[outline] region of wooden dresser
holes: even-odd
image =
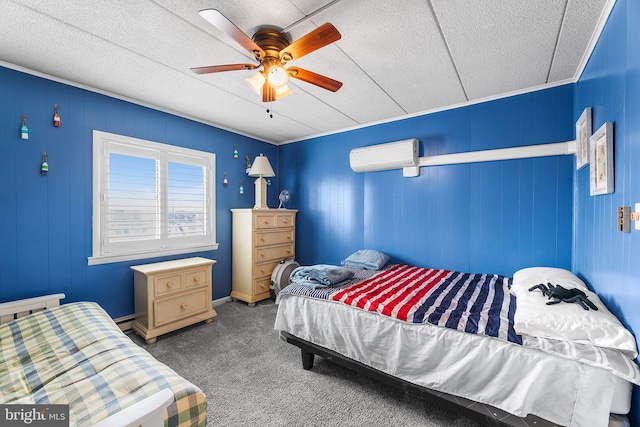
[[[132,325],[133,330],[145,339],[148,344],[154,343],[159,335],[202,321],[209,324],[217,314],[212,307],[212,291],[211,286],[212,266],[216,261],[204,258],[197,257],[192,258],[132,266],[134,273],[134,289],[135,319]]]
[[[231,297],[244,301],[252,305],[258,301],[270,298],[270,278],[275,267],[282,259],[295,257],[295,216],[298,210],[282,209],[232,209],[232,288]]]

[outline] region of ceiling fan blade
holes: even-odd
[[[226,65],[208,66],[190,68],[191,71],[198,74],[204,74],[220,72],[228,71],[241,70],[245,70],[254,69],[258,67],[258,66],[251,64],[230,64]]]
[[[254,55],[259,61],[263,58],[265,54],[263,50],[247,35],[221,13],[215,9],[206,9],[199,11],[200,17],[202,17],[216,27],[226,33],[234,40],[245,49]]]
[[[343,83],[325,76],[303,69],[295,67],[291,67],[286,70],[290,77],[307,82],[328,90],[335,92],[342,87]]]
[[[262,102],[272,102],[276,100],[276,89],[269,85],[268,81],[265,81],[265,82],[262,88]]]
[[[280,56],[281,60],[285,62],[298,59],[310,53],[336,41],[340,39],[341,35],[337,29],[330,23],[326,23],[312,31],[301,38],[295,41],[281,51]]]

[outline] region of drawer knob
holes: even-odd
[[[286,252],[290,254],[291,253],[291,249],[287,249]]]
[[[284,224],[288,224],[288,220],[286,219],[284,219],[283,222]]]
[[[264,224],[269,224],[269,220],[265,219],[264,222]]]
[[[291,240],[291,235],[287,235],[286,238],[287,240]]]
[[[265,240],[264,236],[263,236],[260,238],[261,242],[264,242]]]
[[[265,253],[263,252],[261,252],[260,255],[263,259],[265,257]]]
[[[174,284],[172,281],[170,281],[166,283],[167,288],[172,288]]]
[[[180,306],[181,309],[183,310],[187,309],[188,306],[187,303],[182,303]]]
[[[263,282],[261,285],[262,290],[263,289],[267,288],[266,287],[266,286]]]
[[[199,276],[195,276],[193,280],[194,280],[194,282],[198,283],[200,282],[200,278]]]

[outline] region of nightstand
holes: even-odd
[[[212,292],[211,288],[212,266],[216,261],[204,258],[195,257],[185,259],[140,265],[130,267],[134,270],[134,287],[135,319],[132,325],[133,330],[144,338],[148,344],[154,343],[159,335],[202,321],[209,324],[217,314],[212,307]]]

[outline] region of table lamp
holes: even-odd
[[[260,155],[255,158],[248,175],[254,177],[259,177],[254,181],[255,189],[255,204],[254,209],[268,209],[266,202],[266,188],[267,184],[264,177],[273,177],[275,174],[269,162],[267,157],[260,153]]]

